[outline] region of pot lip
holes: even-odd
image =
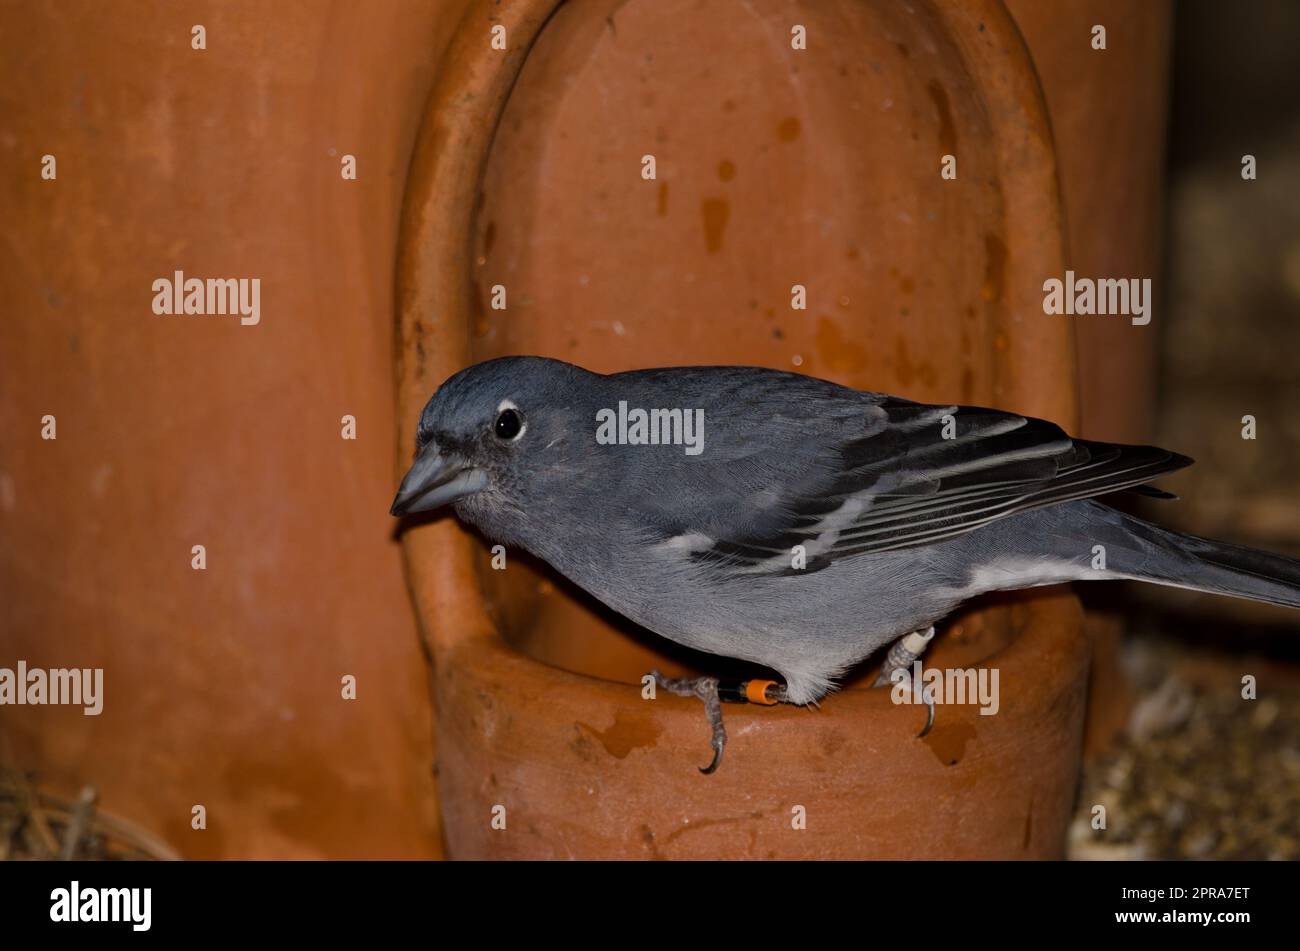
[[[397,286],[398,333],[396,338],[399,435],[413,433],[426,395],[469,358],[469,243],[479,186],[501,116],[528,54],[561,0],[506,0],[490,11],[469,5],[452,39],[425,108],[409,172],[399,242]],[[1018,251],[1016,273],[1064,261],[1061,206],[1051,134],[1041,89],[1024,41],[1001,0],[928,0],[941,27],[953,36],[963,65],[989,101],[993,145],[1004,193],[1004,220],[1050,225],[1043,238]],[[549,667],[513,650],[492,621],[465,533],[448,526],[427,525],[409,530],[402,537],[408,579],[417,615],[439,667],[452,655],[463,661],[510,657],[561,677],[621,691],[626,685]],[[1035,358],[1034,343],[1071,357],[1069,329],[1061,324],[1039,324],[1030,333],[1020,317],[1026,301],[1007,298],[994,326],[1018,326],[993,374],[1000,400],[1020,410],[1065,420],[1076,413],[1073,388],[1061,383],[1050,361]],[[482,38],[488,23],[507,26],[510,50],[491,50]],[[840,703],[857,694],[859,704],[876,691],[839,691]],[[1027,638],[1019,637],[993,657],[1020,657],[1013,649]],[[398,470],[405,468],[407,440],[399,438]],[[1031,617],[1043,607],[1031,599]]]
[[[1030,593],[1016,613],[1015,634],[1007,644],[968,669],[997,668],[1010,682],[1043,681],[1049,689],[1026,694],[1044,699],[1033,708],[1050,706],[1061,689],[1077,682],[1087,671],[1088,646],[1083,626],[1081,605],[1068,586],[1059,586]],[[467,638],[438,660],[434,676],[492,683],[511,682],[511,690],[502,692],[502,704],[515,704],[521,696],[581,697],[584,704],[594,700],[611,705],[612,710],[638,696],[640,684],[613,681],[552,666],[515,650],[499,636]],[[835,691],[821,702],[840,716],[878,716],[894,707],[887,689],[860,688]],[[685,718],[694,724],[700,717],[698,700],[667,695],[655,701],[657,715]],[[572,711],[550,701],[533,705],[536,715],[558,721],[570,722]],[[761,718],[773,722],[806,715],[807,711],[783,705],[761,710]]]

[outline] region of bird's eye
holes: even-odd
[[[518,412],[512,408],[507,408],[499,413],[494,425],[494,431],[496,436],[504,440],[513,440],[519,436],[523,428],[522,420]]]

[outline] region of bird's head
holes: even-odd
[[[422,412],[417,432],[415,460],[402,481],[390,512],[395,516],[429,510],[454,502],[457,513],[499,538],[516,514],[527,511],[531,500],[546,498],[570,475],[575,441],[582,438],[586,413],[579,404],[580,378],[595,376],[580,368],[560,361],[534,357],[504,357],[473,365],[448,379],[429,400]]]

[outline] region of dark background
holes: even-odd
[[[1300,516],[1296,475],[1300,468],[1300,71],[1296,54],[1300,5],[1289,0],[1255,0],[1243,3],[1185,0],[1175,5],[1164,249],[1166,300],[1158,303],[1159,370],[1153,435],[1157,443],[1187,454],[1199,463],[1164,482],[1181,500],[1147,506],[1144,514],[1186,531],[1300,556]],[[1122,609],[1129,622],[1121,663],[1136,692],[1126,735],[1086,765],[1073,853],[1079,857],[1300,858],[1300,691],[1300,640],[1293,612],[1146,586],[1082,591],[1089,606]],[[1085,821],[1095,802],[1122,816],[1124,846],[1095,847]],[[1256,676],[1260,690],[1253,706],[1242,705],[1240,678]],[[1257,181],[1240,180],[1242,154],[1257,159]],[[1257,441],[1242,441],[1240,418],[1256,416]]]

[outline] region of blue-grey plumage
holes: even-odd
[[[453,376],[428,400],[417,434],[417,458],[392,507],[397,515],[447,504],[491,539],[524,547],[617,611],[662,636],[703,651],[762,664],[783,675],[789,702],[807,703],[824,694],[843,671],[908,632],[924,629],[978,593],[1080,580],[1133,579],[1300,607],[1300,561],[1162,530],[1092,500],[1125,489],[1157,494],[1146,483],[1191,461],[1162,449],[1074,440],[1052,423],[984,408],[925,405],[786,372],[750,367],[682,367],[599,375],[567,363],[536,357],[510,357],[479,363]],[[659,445],[599,440],[598,428],[619,406],[680,411],[702,421],[697,453],[673,439],[677,417],[657,416]]]

